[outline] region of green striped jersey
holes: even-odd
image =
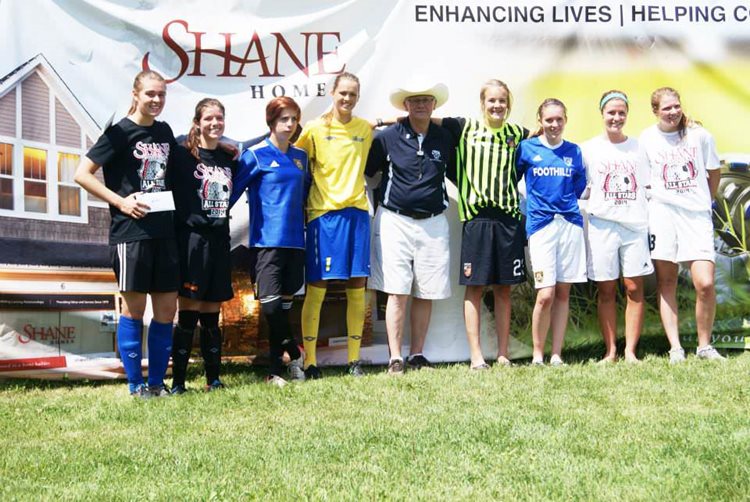
[[[458,209],[461,221],[468,221],[474,218],[482,208],[500,209],[515,217],[520,219],[518,184],[515,166],[517,147],[528,134],[528,130],[518,125],[506,123],[501,128],[493,129],[476,119],[454,118],[444,118],[441,123],[458,140],[455,182],[459,193]]]

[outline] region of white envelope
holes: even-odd
[[[163,191],[159,192],[147,192],[136,195],[136,200],[146,204],[150,207],[149,212],[153,212],[170,211],[175,210],[174,200],[171,191]]]

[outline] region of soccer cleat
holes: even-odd
[[[363,369],[362,364],[360,360],[354,360],[348,364],[348,374],[354,377],[361,377],[366,375]]]
[[[671,349],[669,352],[669,360],[670,364],[675,364],[683,362],[686,360],[685,353],[684,349],[680,347],[680,348]]]
[[[290,362],[287,367],[289,375],[290,380],[298,382],[305,381],[306,377],[305,371],[303,369],[304,356],[300,356],[299,358],[291,361]]]
[[[264,380],[267,384],[281,388],[287,385],[287,381],[281,377],[277,375],[270,375]]]
[[[402,359],[391,359],[388,365],[387,373],[390,375],[402,375],[404,372],[404,364]]]
[[[722,356],[712,345],[708,345],[701,348],[696,349],[696,356],[700,359],[720,361],[726,361],[726,357]]]
[[[320,370],[318,369],[316,365],[311,365],[303,371],[306,378],[307,379],[312,379],[310,380],[318,379],[322,378],[322,374]]]
[[[545,363],[544,362],[543,358],[537,358],[539,359],[534,358],[533,360],[532,358],[531,365],[534,366],[544,366]]]
[[[410,370],[433,369],[433,365],[426,357],[421,354],[417,354],[408,357],[406,362],[408,367]]]
[[[170,396],[169,390],[164,384],[158,385],[148,386],[148,392],[151,397],[166,397]]]
[[[151,396],[146,385],[142,383],[135,386],[131,392],[130,390],[130,395],[135,398],[139,398],[146,399],[150,398]]]
[[[215,379],[211,384],[207,384],[204,388],[206,392],[209,392],[226,388],[226,387],[219,379]]]
[[[173,386],[170,392],[173,395],[179,395],[183,394],[187,392],[185,385],[181,384],[176,384],[178,385],[173,385]]]

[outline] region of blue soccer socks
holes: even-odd
[[[120,315],[117,331],[117,343],[120,356],[127,377],[130,393],[135,392],[138,386],[144,383],[141,366],[142,354],[142,331],[143,327],[142,320],[136,320]]]
[[[148,380],[149,387],[163,385],[164,377],[168,366],[172,348],[172,343],[173,327],[172,323],[162,323],[152,320],[149,326],[148,335],[148,359],[149,363]]]

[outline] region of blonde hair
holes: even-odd
[[[351,73],[347,72],[343,72],[338,74],[334,81],[332,91],[335,92],[341,80],[345,79],[350,80],[356,83],[358,92],[360,88],[360,82],[357,76]],[[321,117],[327,127],[330,127],[333,116],[333,108],[322,115]]]
[[[655,90],[651,95],[651,103],[652,111],[655,115],[658,112],[661,100],[665,95],[670,95],[676,98],[681,106],[681,97],[676,89],[669,87],[662,87]],[[678,125],[679,138],[684,138],[688,127],[690,127],[701,124],[701,123],[692,119],[682,109],[682,116]]]
[[[489,79],[481,86],[480,91],[480,102],[482,110],[484,111],[484,102],[487,90],[492,87],[496,87],[504,89],[506,91],[508,98],[507,107],[505,115],[505,119],[507,120],[507,118],[510,114],[512,107],[513,98],[510,90],[506,83],[498,79]]]
[[[134,80],[133,86],[133,90],[137,93],[142,89],[143,85],[143,81],[147,78],[153,79],[158,81],[165,82],[164,77],[159,73],[155,71],[151,70],[143,70],[137,74]],[[135,96],[132,100],[130,108],[127,114],[128,116],[133,114],[137,110],[137,106]]]

